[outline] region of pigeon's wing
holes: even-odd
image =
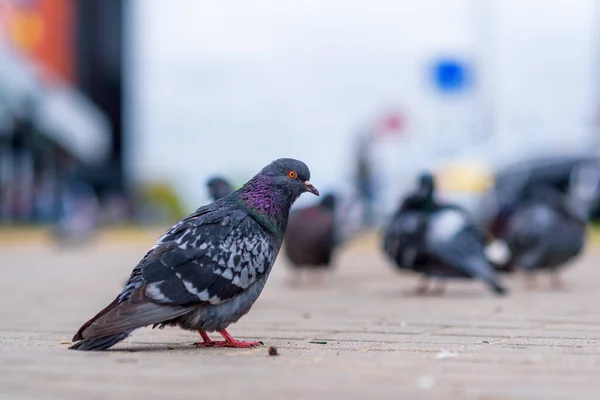
[[[430,218],[427,239],[427,251],[438,260],[451,267],[470,276],[480,278],[490,285],[498,293],[503,293],[504,289],[499,285],[497,277],[493,267],[488,261],[484,252],[484,244],[480,235],[476,228],[472,226],[462,213],[456,210],[447,210],[435,214]]]
[[[185,241],[186,243],[193,239],[189,234],[191,227],[204,223],[210,224],[211,222],[218,221],[226,216],[230,210],[222,205],[223,201],[218,201],[199,208],[194,212],[174,225],[158,239],[156,243],[146,254],[134,269],[125,285],[125,287],[115,301],[115,304],[119,304],[127,300],[132,294],[137,289],[145,283],[142,277],[142,267],[150,260],[154,258],[162,251],[174,243],[179,242],[179,246]]]
[[[554,266],[566,261],[578,254],[583,246],[585,235],[585,231],[577,221],[558,210],[548,204],[539,203],[524,207],[515,214],[508,227],[505,239],[512,254],[512,264],[526,270],[531,270],[541,266]]]
[[[517,243],[525,244],[529,245],[535,243],[548,234],[550,229],[558,223],[559,216],[555,210],[550,205],[542,204],[525,205],[521,208],[517,210],[509,222],[506,236]]]
[[[503,236],[510,249],[513,263],[518,264],[520,268],[529,269],[535,268],[542,260],[552,242],[552,235],[556,234],[553,227],[557,226],[559,217],[557,213],[553,210],[551,206],[543,204],[528,204],[517,210],[510,220]]]
[[[184,305],[201,303],[220,304],[233,298],[256,282],[259,278],[268,272],[274,261],[277,253],[274,239],[270,237],[254,219],[241,210],[232,209],[226,212],[218,212],[199,217],[189,222],[169,239],[156,247],[149,256],[144,259],[140,265],[141,277],[147,285],[146,294],[155,303]]]

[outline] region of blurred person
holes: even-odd
[[[102,203],[101,214],[99,218],[104,226],[109,225],[117,225],[130,220],[132,217],[132,206],[130,201],[125,194],[117,192],[111,192],[103,196],[104,200]]]
[[[356,162],[356,169],[355,182],[357,191],[363,210],[363,225],[366,229],[374,226],[375,222],[374,204],[375,198],[375,188],[372,162],[370,153],[371,141],[370,136],[365,135],[359,138],[357,145]]]
[[[35,204],[34,208],[36,220],[44,222],[53,221],[56,216],[56,185],[57,183],[50,174],[44,173],[39,173],[36,178],[35,182],[34,193]]]
[[[82,243],[91,238],[98,228],[98,224],[100,208],[99,200],[96,193],[91,184],[80,178],[76,175],[77,170],[75,164],[69,164],[62,185],[60,197],[60,213],[57,222],[52,231],[56,239],[62,244],[75,244]]]

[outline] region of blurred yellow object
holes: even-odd
[[[168,220],[175,220],[183,218],[187,214],[174,188],[168,182],[157,182],[144,186],[142,189],[142,197],[141,201],[150,206],[156,207],[156,211],[161,210],[165,213],[164,217]]]
[[[494,177],[490,170],[485,166],[479,163],[469,162],[461,162],[449,164],[436,173],[436,184],[441,191],[464,192],[481,192],[489,188],[494,182]]]
[[[16,14],[9,28],[11,36],[15,44],[25,51],[33,51],[36,47],[41,45],[42,43],[44,32],[44,22],[41,17],[37,12],[31,12],[23,11]]]

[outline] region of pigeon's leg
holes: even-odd
[[[420,278],[420,279],[414,291],[415,296],[416,295],[425,295],[428,293],[430,286],[430,281],[428,277],[424,275]]]
[[[524,283],[526,290],[532,290],[536,288],[537,288],[537,281],[535,273],[531,272],[525,272],[523,277]]]
[[[563,290],[565,287],[564,281],[563,281],[561,276],[558,270],[556,270],[550,273],[550,281],[551,287],[555,290]]]
[[[202,330],[198,330],[198,332],[201,336],[203,340],[203,342],[198,342],[193,344],[197,347],[214,347],[216,342],[212,341],[206,332]]]
[[[233,338],[226,330],[220,330],[219,332],[225,340],[221,341],[213,342],[213,347],[226,347],[245,348],[249,348],[262,345],[262,342],[248,342],[238,341]]]
[[[328,271],[325,271],[317,269],[318,270],[310,271],[311,281],[311,286],[316,287],[322,287],[324,284],[326,276]]]
[[[433,294],[437,295],[441,295],[445,292],[446,288],[446,283],[447,283],[446,279],[440,278],[437,281],[438,284],[436,285],[434,280],[434,283],[433,287],[430,292]]]
[[[301,285],[302,281],[302,271],[299,269],[294,269],[290,271],[288,281],[288,285],[292,287],[297,287]]]

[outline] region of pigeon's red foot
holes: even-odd
[[[430,281],[427,277],[422,277],[419,282],[416,288],[414,289],[413,294],[417,296],[424,296],[428,294],[430,287]]]
[[[233,342],[225,340],[226,341],[220,341],[214,342],[214,347],[224,347],[245,348],[250,348],[263,345],[259,342],[247,342],[234,340]]]
[[[194,346],[199,347],[213,347],[215,346],[215,342],[210,339],[210,338],[205,331],[199,330],[198,329],[198,333],[202,336],[203,342],[198,342],[194,343]]]
[[[242,348],[246,348],[255,347],[263,344],[260,342],[249,342],[237,341],[225,330],[218,331],[223,337],[226,340],[222,342],[216,342],[214,346],[221,347],[229,347]]]
[[[216,342],[212,341],[208,342],[195,342],[194,345],[196,347],[202,348],[205,347],[214,347]]]
[[[233,338],[226,330],[219,331],[225,340],[223,341],[212,341],[208,335],[203,331],[199,330],[198,332],[201,336],[204,342],[196,342],[194,345],[197,347],[222,347],[245,348],[250,348],[263,345],[261,342],[248,342],[238,341]]]

